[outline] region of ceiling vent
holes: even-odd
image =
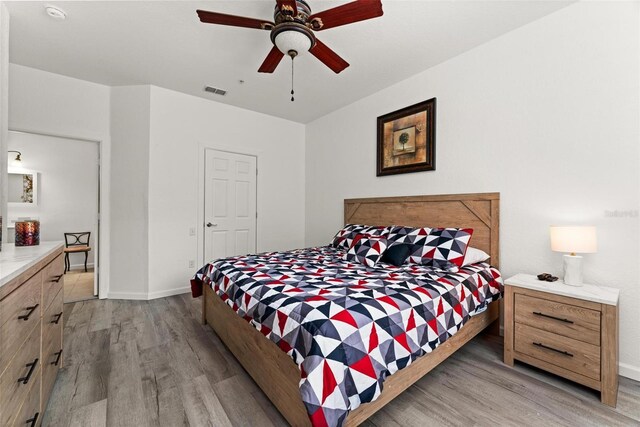
[[[206,86],[204,90],[207,92],[217,95],[224,96],[226,95],[227,91],[225,90],[209,86]]]

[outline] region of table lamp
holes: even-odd
[[[581,286],[583,283],[582,268],[582,256],[576,255],[576,253],[595,253],[597,250],[596,228],[592,226],[550,226],[550,233],[551,247],[552,251],[565,253],[564,258],[564,283],[573,286]]]

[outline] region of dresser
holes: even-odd
[[[618,310],[619,290],[614,288],[588,285],[578,287],[566,285],[560,281],[552,282],[539,281],[535,275],[519,274],[505,280],[504,328],[504,362],[512,367],[515,359],[584,385],[601,392],[601,401],[610,406],[616,407],[618,387]]]
[[[64,268],[62,243],[43,242],[40,246],[30,247],[16,247],[12,245],[3,245],[0,255],[0,426],[39,426],[58,372],[62,365],[63,309],[63,294]]]

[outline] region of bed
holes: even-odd
[[[238,257],[216,261],[210,286],[203,286],[203,323],[209,324],[290,424],[298,426],[323,425],[357,426],[492,323],[497,331],[501,290],[497,288],[499,257],[499,193],[480,193],[472,194],[352,199],[344,200],[344,223],[474,228],[472,245],[491,254],[491,266],[485,265],[466,267],[454,273],[389,268],[374,270],[339,263],[337,249],[329,247]],[[384,352],[393,352],[391,365],[371,356],[379,344],[379,335],[398,326],[388,325],[376,332],[373,322],[370,331],[358,330],[353,317],[327,324],[326,319],[350,315],[345,310],[326,312],[316,308],[337,304],[315,304],[325,297],[367,304],[367,314],[371,316],[371,299],[377,305],[424,298],[424,294],[439,301],[439,306],[430,308],[442,317],[442,301],[449,302],[444,333],[435,326],[436,334],[420,343],[428,352],[408,354],[411,347],[405,341],[411,334],[395,334],[391,344],[384,344]],[[478,298],[464,298],[464,291],[482,292],[483,307],[462,307],[454,301],[461,291],[464,302]],[[313,295],[305,295],[291,280],[292,276],[311,286]],[[306,316],[314,316],[313,328],[301,329],[301,311]],[[368,349],[371,353],[364,368],[353,355]],[[333,362],[354,357],[343,374]],[[414,324],[414,310],[424,305],[412,303],[411,319],[399,319],[401,325]],[[426,311],[415,316],[419,323],[433,320]],[[324,341],[312,342],[310,336],[321,328]],[[306,361],[318,359],[317,355],[323,355],[320,361],[305,365]],[[358,315],[359,305],[348,310],[354,315]],[[269,308],[274,307],[296,307],[292,310]],[[342,295],[346,282],[349,295]],[[314,405],[321,405],[323,410],[314,410]],[[375,347],[370,343],[375,335]]]

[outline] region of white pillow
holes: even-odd
[[[490,255],[483,251],[477,248],[472,247],[468,247],[465,256],[463,263],[463,266],[479,263],[487,261],[490,257]]]

